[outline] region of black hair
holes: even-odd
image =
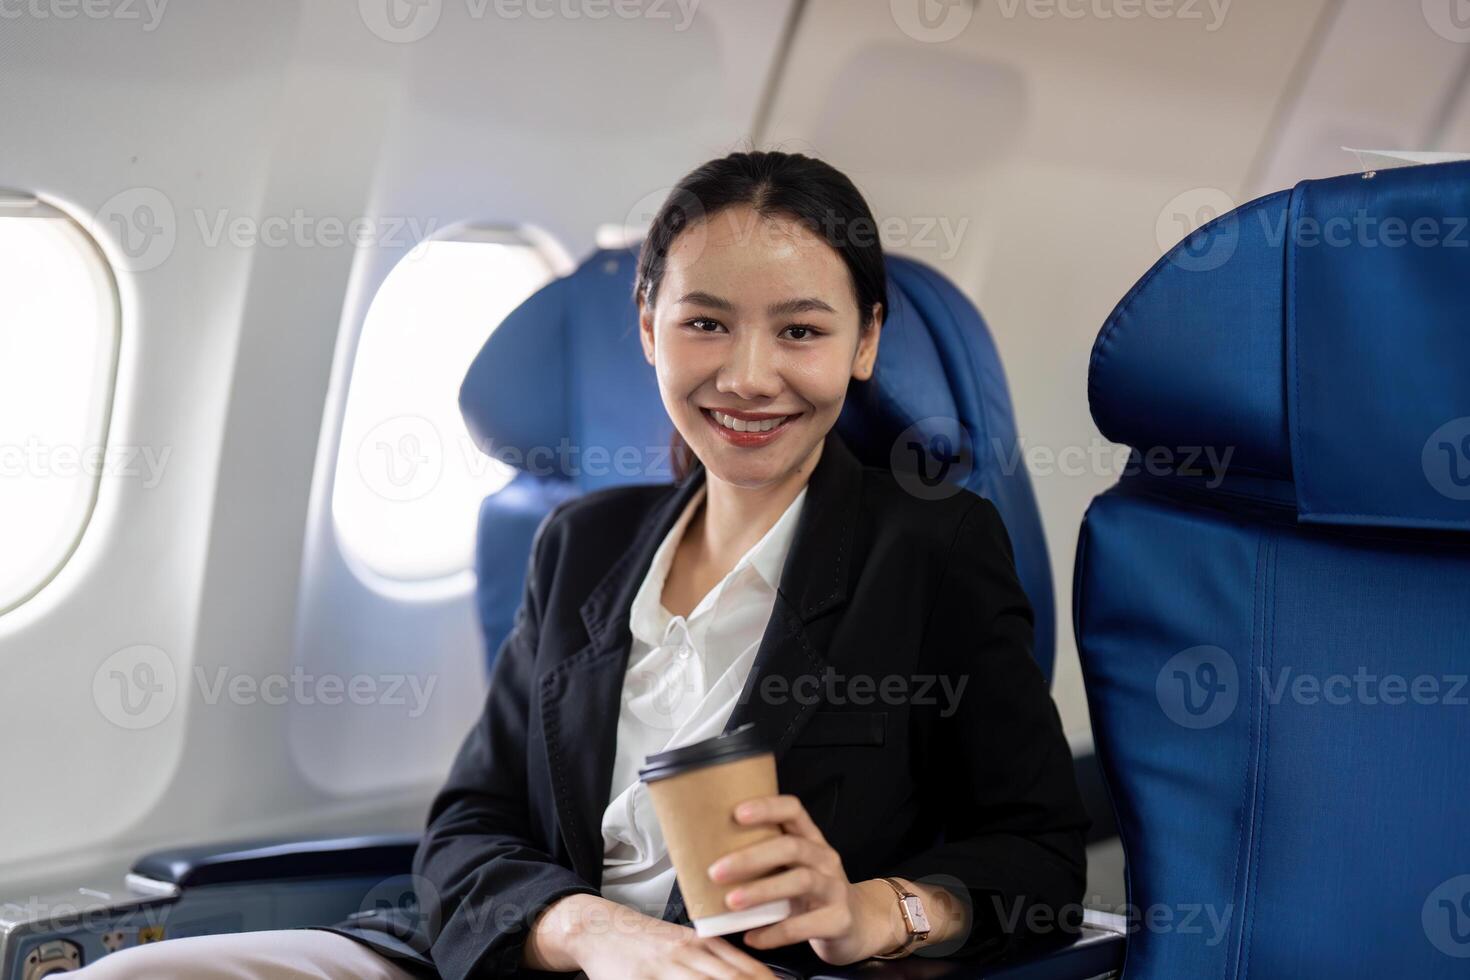
[[[732,207],[747,205],[763,217],[783,216],[796,221],[833,247],[849,271],[860,315],[859,331],[871,330],[874,306],[879,303],[885,319],[888,309],[886,269],[877,224],[865,199],[846,175],[823,161],[797,153],[754,151],[733,153],[701,165],[681,179],[657,212],[639,254],[634,296],[649,307],[654,306],[672,246],[683,231]],[[675,479],[681,481],[693,465],[693,454],[676,429],[671,442]]]

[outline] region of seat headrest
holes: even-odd
[[[481,450],[536,476],[567,479],[584,492],[612,485],[673,479],[667,449],[672,429],[660,398],[654,370],[645,359],[639,342],[636,305],[631,297],[637,256],[627,249],[597,250],[571,274],[549,283],[512,311],[490,336],[472,362],[459,391],[460,408],[470,434]]]
[[[1288,482],[1301,522],[1470,530],[1470,196],[1470,163],[1445,163],[1308,181],[1246,204],[1199,229],[1162,258],[1117,305],[1095,343],[1088,377],[1093,418],[1106,437],[1162,461],[1183,460],[1200,447],[1229,460],[1229,474]]]

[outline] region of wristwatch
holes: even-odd
[[[927,939],[931,926],[920,897],[899,884],[892,878],[885,877],[881,879],[893,888],[898,897],[900,912],[910,937],[894,949],[884,953],[874,954],[878,959],[895,959],[905,956],[917,945]]]

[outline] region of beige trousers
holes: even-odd
[[[86,974],[86,980],[118,980],[122,978],[145,978],[149,980],[415,980],[413,975],[364,945],[337,934],[317,929],[287,929],[223,935],[188,937],[131,947],[109,954],[69,975]]]

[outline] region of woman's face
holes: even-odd
[[[679,233],[671,249],[653,308],[640,301],[640,334],[647,358],[655,366],[663,404],[680,433],[711,474],[728,483],[752,489],[769,485],[796,471],[815,452],[838,418],[850,378],[869,379],[877,352],[879,323],[863,333],[850,274],[835,249],[800,223],[784,217],[762,217],[750,207],[729,208]]]

